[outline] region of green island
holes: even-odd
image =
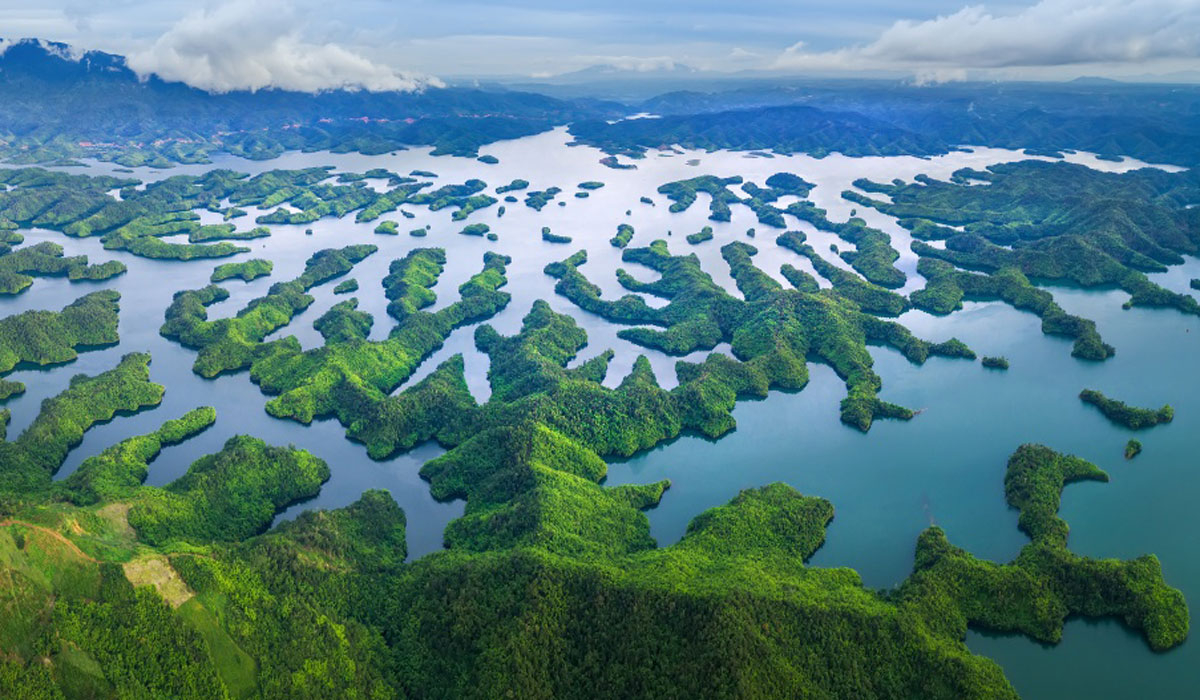
[[[686,236],[686,239],[689,244],[696,245],[713,239],[714,233],[711,226],[704,226],[700,231]]]
[[[392,220],[383,220],[374,229],[374,233],[386,235],[399,235],[399,222]]]
[[[1141,442],[1135,439],[1130,439],[1126,444],[1124,451],[1124,457],[1128,460],[1133,458],[1142,452],[1143,447]]]
[[[490,230],[490,226],[483,223],[476,223],[465,226],[459,233],[463,235],[478,236],[482,237],[488,234]]]
[[[1170,423],[1174,418],[1174,409],[1168,404],[1158,409],[1148,409],[1131,406],[1121,401],[1107,397],[1101,392],[1085,388],[1080,394],[1080,399],[1084,402],[1098,408],[1105,417],[1114,423],[1125,427],[1131,430],[1139,430],[1149,428],[1161,424]]]
[[[982,366],[991,369],[1005,370],[1009,369],[1009,361],[1006,357],[1000,356],[986,356],[980,359]]]
[[[253,300],[233,317],[209,322],[206,307],[229,297],[228,291],[216,285],[177,293],[167,310],[165,321],[160,330],[162,335],[199,351],[193,369],[200,375],[211,378],[223,373],[248,368],[259,355],[269,352],[272,347],[280,343],[261,343],[266,336],[289,323],[295,314],[311,305],[315,299],[306,293],[311,288],[348,273],[356,263],[378,250],[372,245],[354,245],[339,249],[325,249],[314,254],[306,263],[305,271],[296,279],[272,285],[267,295]]]
[[[342,294],[353,293],[359,289],[359,285],[356,279],[351,278],[338,283],[333,289],[333,294]]]
[[[270,275],[273,269],[273,263],[269,260],[256,258],[241,262],[221,264],[215,267],[210,278],[211,282],[215,283],[234,278],[238,278],[246,282],[265,276]]]
[[[549,227],[543,227],[541,230],[541,236],[542,240],[552,243],[572,243],[572,237],[553,233]]]
[[[610,239],[610,244],[617,248],[624,248],[628,246],[632,239],[635,232],[633,226],[623,223],[618,225],[616,235]]]
[[[496,194],[505,194],[511,192],[523,190],[529,187],[529,181],[518,178],[513,180],[508,185],[497,186],[495,190]]]
[[[1168,307],[1200,316],[1200,303],[1188,295],[1172,292],[1151,281],[1146,273],[1161,272],[1184,261],[1182,255],[1200,252],[1200,234],[1194,224],[1196,213],[1180,204],[1195,198],[1198,189],[1193,180],[1150,168],[1117,175],[1063,162],[1023,161],[991,166],[985,171],[959,170],[949,182],[919,176],[916,183],[881,184],[860,180],[854,183],[861,190],[886,194],[887,202],[847,190],[842,197],[896,217],[914,233],[913,251],[920,256],[918,271],[929,280],[927,286],[912,295],[913,305],[934,313],[947,313],[959,307],[964,298],[997,299],[1042,316],[1044,332],[1075,338],[1074,356],[1101,361],[1113,355],[1113,348],[1102,341],[1092,321],[1066,314],[1046,291],[1035,288],[1034,282],[1078,285],[1089,288],[1119,288],[1130,295],[1125,307]],[[944,240],[944,247],[935,247],[920,239]]]
[[[605,183],[600,181],[586,181],[578,184],[577,187],[583,190],[597,190],[603,188],[605,185]]]
[[[916,338],[905,327],[864,312],[856,302],[838,292],[810,288],[787,290],[752,263],[757,249],[739,240],[720,249],[744,300],[732,296],[703,271],[696,256],[672,256],[661,239],[644,248],[626,248],[621,258],[659,272],[662,278],[646,284],[621,269],[616,274],[621,285],[632,292],[615,301],[601,300],[599,289],[578,270],[588,260],[585,250],[546,268],[546,273],[558,279],[554,290],[584,310],[616,323],[639,325],[617,332],[622,339],[674,355],[685,355],[729,342],[736,362],[716,353],[701,364],[679,363],[680,387],[672,391],[688,401],[713,401],[718,396],[764,396],[770,387],[799,391],[808,382],[807,360],[829,364],[846,384],[848,393],[841,405],[841,420],[865,432],[876,418],[912,419],[914,411],[877,398],[882,382],[872,369],[873,362],[866,348],[867,341],[893,346],[912,362],[921,364],[931,355],[974,359],[974,353],[957,339],[935,344]],[[723,400],[704,410],[688,409],[704,421],[694,428],[713,438],[732,428],[732,418],[718,408],[728,405]],[[669,302],[660,308],[650,307],[638,293],[650,293]],[[720,390],[700,387],[710,383],[727,387]]]
[[[118,315],[120,295],[117,291],[105,290],[91,293],[78,299],[57,312],[33,310],[0,319],[0,376],[23,364],[42,366],[70,362],[76,359],[78,351],[112,345],[118,342]],[[14,393],[15,387],[9,387],[8,395]]]
[[[562,191],[559,187],[551,187],[545,190],[531,191],[527,192],[524,202],[528,207],[532,208],[536,211],[540,211]]]
[[[8,243],[0,244],[0,295],[14,295],[23,292],[33,284],[33,276],[67,276],[70,281],[101,281],[124,273],[127,269],[124,264],[116,260],[89,265],[87,256],[64,257],[63,248],[58,244],[47,241],[13,250]],[[14,242],[18,242],[22,239],[18,233]]]

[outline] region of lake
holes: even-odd
[[[947,318],[911,311],[899,319],[917,335],[936,342],[957,336],[982,355],[1006,355],[1010,371],[986,370],[978,363],[934,357],[918,368],[890,349],[871,350],[884,385],[880,397],[922,411],[911,422],[878,421],[867,435],[840,424],[837,409],[846,388],[828,367],[814,365],[807,388],[737,406],[738,430],[715,442],[690,435],[610,466],[607,485],[672,479],[672,487],[649,516],[653,533],[662,546],[678,540],[695,514],[731,499],[741,489],[778,481],[833,502],[837,514],[811,566],[852,566],[870,587],[891,588],[908,576],[917,534],[934,522],[945,529],[951,541],[981,557],[1008,562],[1026,541],[1003,497],[1006,458],[1023,442],[1037,442],[1091,460],[1110,473],[1111,483],[1070,484],[1064,492],[1061,515],[1071,526],[1070,549],[1088,556],[1130,558],[1150,551],[1159,555],[1167,582],[1200,601],[1200,560],[1193,545],[1200,523],[1197,439],[1200,429],[1195,360],[1200,352],[1200,319],[1165,310],[1122,310],[1123,292],[1052,288],[1055,299],[1066,311],[1093,319],[1118,355],[1103,364],[1072,359],[1070,341],[1042,335],[1039,318],[998,303],[971,303]],[[252,252],[216,261],[155,261],[103,250],[98,239],[74,240],[50,231],[25,231],[27,244],[49,239],[96,262],[119,258],[129,273],[101,283],[72,283],[62,278],[38,278],[25,294],[0,298],[0,317],[29,309],[57,309],[88,292],[107,287],[121,292],[120,345],[90,352],[63,366],[13,372],[5,378],[26,382],[28,393],[10,400],[12,437],[30,424],[42,399],[63,391],[72,375],[109,370],[125,352],[149,351],[152,378],[167,388],[161,407],[94,427],[55,478],[68,476],[87,456],[204,404],[217,408],[217,423],[202,435],[166,450],[150,467],[149,483],[163,485],[183,474],[192,461],[240,433],[307,449],[328,462],[334,475],[316,498],[278,515],[289,519],[308,507],[333,508],[351,503],[367,488],[387,488],[406,511],[411,558],[440,549],[444,526],[463,511],[463,502],[436,503],[416,472],[442,449],[432,443],[386,461],[373,463],[334,420],[306,426],[269,417],[262,408],[267,400],[244,372],[207,381],[191,372],[195,353],[161,337],[157,331],[174,292],[205,286],[215,264],[261,256],[275,261],[274,274],[248,283],[229,281],[230,299],[210,307],[210,318],[232,315],[275,283],[298,275],[312,252],[324,248],[371,241],[381,248],[347,275],[359,280],[359,309],[375,315],[371,338],[383,339],[392,325],[380,284],[391,261],[422,245],[446,247],[448,264],[435,290],[439,308],[457,299],[457,286],[480,268],[485,250],[509,254],[510,306],[489,322],[503,334],[513,334],[536,298],[577,319],[591,339],[576,363],[612,347],[616,352],[606,384],[615,387],[641,353],[649,358],[661,384],[673,387],[675,358],[621,341],[614,326],[558,297],[542,267],[585,247],[590,256],[582,270],[610,298],[623,293],[614,276],[621,254],[607,242],[621,222],[635,226],[634,247],[665,237],[674,253],[695,252],[713,278],[737,294],[718,249],[733,239],[758,246],[757,265],[782,282],[779,267],[785,261],[812,272],[810,262],[774,244],[775,230],[760,225],[749,208],[735,206],[729,223],[710,222],[706,194],[684,213],[670,214],[658,185],[703,174],[744,177],[760,184],[773,172],[792,172],[817,185],[810,198],[836,221],[845,220],[855,206],[839,197],[854,179],[947,178],[954,170],[1028,158],[1019,152],[985,148],[933,158],[755,157],[730,152],[650,155],[631,171],[600,166],[600,151],[569,145],[562,129],[483,148],[501,161],[488,166],[467,158],[431,157],[427,147],[383,156],[293,152],[268,162],[221,157],[211,165],[135,172],[143,180],[222,167],[253,173],[271,169],[334,165],[338,172],[384,167],[404,175],[414,169],[435,171],[437,186],[479,177],[493,188],[523,177],[534,191],[556,185],[564,191],[540,213],[514,202],[500,219],[494,206],[454,223],[449,212],[408,206],[415,219],[400,219],[401,236],[373,235],[374,224],[327,218],[308,226],[272,226],[272,237],[247,242]],[[1183,695],[1196,685],[1200,653],[1193,643],[1159,655],[1115,621],[1070,621],[1059,646],[1045,647],[1018,636],[969,635],[969,647],[998,661],[1025,697]],[[1086,386],[1144,407],[1172,403],[1176,421],[1139,434],[1146,451],[1131,462],[1121,456],[1130,432],[1114,426],[1076,396]],[[473,349],[473,327],[464,327],[421,365],[407,387],[454,353],[464,354],[469,387],[480,402],[488,399],[487,358]],[[311,323],[345,296],[333,296],[331,283],[313,289],[314,304],[272,337],[295,335],[307,349],[323,342]],[[907,233],[880,212],[859,210],[858,215],[892,235],[909,281],[904,293],[922,287]],[[819,255],[846,268],[828,246],[853,247],[788,216],[788,226],[805,231]],[[1188,292],[1188,279],[1200,276],[1200,259],[1152,278],[1175,291]],[[496,243],[456,233],[473,222],[486,222],[500,237]],[[1108,171],[1145,165],[1099,161],[1089,154],[1071,154],[1068,159]],[[577,184],[591,179],[607,183],[584,200],[573,197]],[[713,225],[715,240],[691,247],[683,237]],[[542,226],[575,239],[568,245],[546,243],[539,238]],[[111,173],[112,164],[92,163],[73,172]],[[406,230],[427,225],[429,237],[411,238]],[[654,272],[629,265],[631,274],[649,280]],[[245,229],[259,211],[237,222]]]

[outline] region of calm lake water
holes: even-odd
[[[1200,564],[1193,533],[1200,531],[1198,444],[1200,409],[1195,359],[1200,351],[1200,319],[1165,310],[1121,310],[1122,292],[1051,289],[1065,310],[1094,319],[1118,355],[1103,364],[1072,359],[1070,341],[1042,336],[1039,319],[998,303],[973,303],[944,319],[913,311],[899,319],[917,335],[935,342],[958,336],[981,354],[1008,356],[1010,371],[988,371],[975,362],[934,358],[919,368],[888,348],[872,349],[886,399],[923,411],[911,422],[879,421],[867,435],[843,426],[837,417],[844,386],[829,368],[815,364],[806,389],[737,406],[738,430],[716,442],[690,435],[610,467],[607,485],[671,478],[673,486],[648,517],[661,545],[679,540],[692,517],[748,488],[780,480],[834,503],[837,515],[812,566],[852,566],[870,587],[891,588],[908,576],[916,536],[933,522],[945,528],[952,542],[982,557],[1008,562],[1026,542],[1002,496],[1005,461],[1022,442],[1038,442],[1089,459],[1110,473],[1111,483],[1072,484],[1064,492],[1061,515],[1071,525],[1071,549],[1090,556],[1130,558],[1150,551],[1159,554],[1168,583],[1183,590],[1189,601],[1200,600]],[[635,226],[634,246],[666,237],[675,253],[695,252],[716,281],[734,289],[718,248],[731,240],[749,240],[760,249],[756,264],[777,278],[784,261],[812,271],[808,261],[773,244],[776,231],[760,225],[748,209],[735,205],[731,223],[710,222],[704,194],[686,213],[670,214],[657,186],[696,175],[741,176],[758,183],[777,171],[794,172],[817,185],[810,198],[834,220],[845,220],[854,206],[839,197],[855,178],[910,180],[919,173],[945,179],[956,169],[1027,158],[1018,152],[985,148],[936,158],[751,157],[738,153],[651,155],[631,171],[604,168],[595,149],[568,146],[562,130],[485,147],[501,161],[491,166],[416,149],[383,156],[296,152],[265,162],[222,157],[212,165],[136,171],[143,180],[222,167],[248,172],[325,165],[356,173],[374,167],[436,171],[438,186],[479,176],[493,188],[522,177],[536,190],[558,185],[564,191],[540,213],[514,202],[500,219],[495,206],[453,223],[449,212],[406,206],[417,218],[399,218],[401,236],[381,236],[350,218],[299,226],[272,226],[272,237],[248,242],[253,252],[220,261],[167,262],[104,251],[97,239],[74,240],[50,231],[24,231],[28,244],[49,239],[96,262],[119,258],[130,272],[100,284],[41,278],[23,295],[0,298],[0,317],[29,309],[56,309],[97,288],[121,291],[120,345],[86,353],[64,366],[10,373],[29,390],[8,402],[14,436],[30,424],[42,399],[63,391],[72,375],[109,370],[125,352],[150,351],[152,378],[168,388],[161,407],[95,427],[56,477],[69,475],[85,457],[203,404],[217,407],[217,424],[197,438],[165,450],[150,468],[149,483],[163,485],[183,474],[191,462],[240,432],[306,449],[328,461],[334,475],[318,497],[279,514],[285,520],[308,508],[343,507],[368,488],[387,488],[407,513],[410,557],[438,550],[445,524],[462,513],[464,502],[436,503],[416,472],[442,450],[432,443],[387,461],[373,463],[334,420],[304,425],[270,418],[263,409],[266,399],[244,372],[207,381],[190,372],[195,354],[157,334],[173,292],[205,286],[215,264],[259,256],[275,261],[274,274],[249,283],[227,282],[231,298],[210,308],[210,318],[232,315],[275,282],[294,278],[315,249],[372,241],[381,248],[347,276],[359,280],[360,309],[374,314],[373,338],[383,339],[392,325],[380,284],[390,262],[418,246],[445,246],[449,264],[436,289],[439,308],[456,300],[457,286],[479,269],[484,250],[509,254],[510,306],[490,322],[503,334],[515,333],[533,301],[542,298],[579,321],[591,338],[577,363],[611,347],[617,352],[605,384],[616,386],[640,353],[648,356],[663,386],[674,386],[674,358],[620,341],[617,327],[582,311],[557,295],[542,267],[583,247],[590,251],[585,273],[610,297],[623,293],[614,276],[621,254],[607,242],[622,221]],[[1200,651],[1195,643],[1158,655],[1116,621],[1070,621],[1060,645],[1045,647],[1018,636],[969,635],[970,648],[997,660],[1025,697],[1192,695],[1200,677]],[[1175,405],[1176,421],[1139,434],[1146,450],[1132,462],[1121,457],[1129,432],[1115,427],[1076,397],[1087,386],[1141,406]],[[464,353],[469,386],[479,401],[488,399],[487,360],[473,349],[473,326],[457,330],[408,382],[417,381],[454,353]],[[273,337],[296,336],[307,349],[323,342],[311,323],[338,301],[330,283],[312,290],[316,302]],[[911,290],[922,287],[906,232],[885,215],[859,208],[858,214],[893,235]],[[851,246],[790,217],[789,226],[806,231],[820,255],[844,267],[828,245]],[[1200,276],[1200,260],[1154,277],[1172,290],[1188,291],[1188,279]],[[501,238],[495,243],[456,234],[465,224],[486,221]],[[1124,170],[1144,164],[1102,162],[1085,153],[1068,158],[1104,170]],[[690,247],[682,237],[712,224],[716,239]],[[569,246],[541,242],[541,226],[575,238]],[[607,183],[587,199],[575,199],[576,185],[590,179]],[[405,232],[429,224],[430,236],[418,240]],[[111,164],[91,164],[78,172],[110,172]],[[654,272],[630,265],[633,275],[649,280]]]

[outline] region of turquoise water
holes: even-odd
[[[945,528],[952,542],[982,557],[1007,562],[1026,541],[1003,499],[1005,460],[1023,442],[1038,442],[1092,460],[1111,474],[1111,484],[1071,484],[1064,493],[1061,515],[1072,526],[1071,548],[1089,556],[1133,557],[1149,551],[1160,555],[1167,581],[1200,601],[1200,564],[1192,533],[1200,531],[1198,443],[1200,412],[1195,363],[1200,351],[1200,319],[1171,311],[1121,310],[1124,293],[1055,288],[1052,293],[1066,310],[1094,319],[1118,356],[1099,365],[1073,359],[1068,340],[1043,336],[1038,318],[996,303],[972,303],[945,319],[914,311],[899,319],[919,336],[936,341],[958,336],[981,354],[1008,356],[1009,371],[985,370],[976,362],[935,358],[918,368],[890,349],[872,349],[886,399],[922,411],[912,422],[879,421],[867,435],[840,424],[837,407],[846,389],[829,368],[814,365],[806,389],[737,406],[738,430],[716,442],[689,435],[609,468],[608,485],[671,478],[673,486],[649,516],[653,534],[663,546],[679,540],[692,517],[748,488],[780,480],[833,503],[837,514],[811,566],[853,566],[869,587],[890,588],[908,576],[916,537],[933,522]],[[384,338],[391,326],[380,284],[390,262],[418,245],[447,247],[448,269],[436,288],[439,307],[456,300],[456,287],[479,268],[484,249],[510,254],[511,305],[490,322],[505,334],[515,332],[533,300],[544,297],[557,310],[573,315],[590,335],[580,361],[611,347],[617,351],[606,385],[616,385],[640,353],[648,356],[662,384],[673,386],[675,358],[629,345],[615,336],[618,328],[583,312],[555,294],[542,266],[584,247],[590,252],[585,272],[609,297],[620,292],[613,274],[621,255],[606,242],[621,220],[634,224],[636,246],[673,231],[672,251],[696,253],[718,282],[732,285],[718,248],[756,225],[761,268],[776,276],[783,261],[808,269],[807,262],[773,244],[773,236],[743,207],[734,207],[732,222],[714,225],[717,240],[691,248],[680,238],[710,223],[704,195],[687,213],[670,214],[661,195],[655,208],[637,202],[665,181],[707,173],[756,179],[786,169],[818,184],[811,197],[839,221],[852,207],[838,195],[857,176],[886,181],[925,172],[943,177],[959,167],[1015,158],[1012,152],[984,151],[932,159],[747,159],[729,152],[645,161],[636,172],[604,169],[594,149],[562,147],[562,135],[549,134],[493,146],[502,164],[484,168],[471,159],[433,158],[420,149],[391,156],[293,154],[265,163],[222,162],[244,171],[334,163],[343,169],[434,170],[442,183],[483,176],[492,187],[522,176],[536,189],[561,186],[566,207],[553,204],[540,213],[513,203],[501,220],[491,208],[460,222],[450,222],[450,212],[414,208],[415,220],[401,220],[401,230],[431,224],[429,238],[378,236],[351,219],[318,221],[309,237],[302,226],[272,226],[272,237],[251,242],[252,254],[275,261],[274,275],[248,283],[228,282],[231,298],[209,309],[212,317],[231,315],[276,282],[296,276],[313,250],[361,242],[377,243],[382,250],[355,268],[360,308],[375,315],[372,338]],[[167,449],[151,466],[149,484],[167,484],[234,434],[250,433],[275,444],[295,444],[327,460],[334,475],[317,498],[279,514],[285,520],[308,508],[346,506],[367,488],[388,488],[407,514],[410,557],[438,550],[445,525],[463,512],[464,502],[436,503],[416,472],[442,449],[430,444],[385,462],[372,462],[333,420],[305,426],[266,415],[265,398],[244,372],[207,381],[190,372],[196,354],[158,335],[164,311],[176,290],[203,287],[215,262],[148,261],[48,231],[25,231],[28,243],[50,239],[97,262],[119,258],[130,267],[126,275],[98,284],[39,278],[26,294],[0,298],[0,316],[33,309],[57,309],[91,290],[110,287],[122,292],[119,346],[84,353],[71,364],[7,375],[28,384],[28,394],[8,401],[14,436],[31,422],[42,399],[64,390],[72,374],[107,371],[125,352],[150,351],[152,379],[167,386],[163,406],[93,428],[57,475],[62,479],[88,456],[203,404],[217,407],[217,425],[192,440]],[[1115,621],[1069,622],[1061,645],[1048,648],[1018,637],[969,634],[970,647],[999,661],[1018,690],[1027,697],[1189,695],[1200,664],[1194,643],[1159,655]],[[1121,456],[1129,432],[1115,427],[1076,397],[1085,386],[1143,406],[1175,405],[1176,422],[1138,434],[1146,450],[1130,463]],[[471,326],[459,330],[418,369],[414,382],[454,352],[465,354],[467,381],[478,400],[487,400],[487,358],[474,351]],[[295,335],[306,348],[322,342],[310,324],[336,302],[331,283],[314,289],[315,303],[275,336]],[[869,221],[895,234],[903,269],[915,265],[905,234],[883,215],[867,211]],[[1200,273],[1200,260],[1155,277],[1178,292]],[[487,221],[501,237],[493,244],[454,233],[474,221]],[[588,179],[609,183],[584,201],[570,197],[574,184]],[[543,225],[576,238],[571,246],[544,244],[537,235]],[[828,258],[825,234],[813,234],[815,248]]]
[[[1012,367],[1007,372],[983,369],[978,363],[935,358],[918,368],[890,349],[872,351],[884,385],[882,398],[924,411],[910,422],[878,422],[866,436],[839,424],[835,409],[845,390],[831,370],[816,367],[809,386],[797,394],[780,394],[736,408],[737,431],[716,443],[691,436],[610,467],[608,485],[668,478],[674,483],[658,508],[647,513],[660,545],[678,540],[695,514],[731,499],[741,489],[779,480],[834,503],[836,513],[825,546],[809,561],[811,566],[849,566],[859,570],[867,586],[885,588],[899,584],[910,572],[916,535],[933,522],[945,529],[951,541],[977,555],[998,561],[1010,561],[1027,540],[1016,528],[1017,513],[1003,502],[1003,476],[1007,457],[1023,442],[1039,442],[1092,461],[1110,473],[1110,483],[1076,483],[1065,488],[1060,514],[1071,526],[1070,549],[1087,556],[1130,558],[1150,551],[1160,557],[1167,582],[1183,591],[1189,602],[1200,600],[1200,564],[1195,545],[1200,523],[1200,462],[1197,458],[1200,413],[1195,364],[1200,348],[1200,319],[1165,310],[1121,310],[1124,293],[1053,289],[1055,297],[1066,310],[1092,318],[1118,355],[1105,363],[1087,363],[1070,358],[1070,342],[1041,335],[1038,318],[995,303],[967,304],[964,310],[944,319],[913,311],[901,319],[917,334],[937,341],[956,335],[981,353],[1008,356]],[[1163,655],[1151,652],[1140,636],[1112,620],[1071,620],[1059,645],[1048,648],[1020,636],[968,635],[969,647],[998,661],[1018,691],[1029,698],[1096,697],[1193,697],[1200,667],[1200,647],[1191,642]],[[1076,396],[1083,387],[1098,389],[1141,406],[1174,405],[1175,422],[1137,433],[1145,452],[1130,462],[1123,458],[1124,443],[1136,433],[1114,426]],[[1200,268],[1196,260],[1158,281],[1179,291]]]

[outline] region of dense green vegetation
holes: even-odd
[[[1101,339],[1093,321],[1066,313],[1053,299],[1051,294],[1034,286],[1022,272],[1015,268],[1004,268],[987,275],[961,271],[941,259],[922,258],[918,265],[918,272],[927,278],[926,287],[913,293],[910,298],[914,307],[936,314],[947,314],[961,307],[964,300],[1002,300],[1016,308],[1037,314],[1042,320],[1042,333],[1069,337],[1074,339],[1072,355],[1087,360],[1104,360],[1113,355],[1115,350]]]
[[[1167,290],[1145,276],[1183,262],[1182,255],[1200,252],[1200,232],[1195,211],[1184,206],[1200,195],[1194,176],[1144,169],[1124,174],[1105,173],[1066,163],[1023,162],[991,166],[987,171],[961,170],[948,183],[918,176],[919,183],[886,185],[856,180],[858,188],[889,195],[889,203],[849,192],[842,196],[901,218],[917,238],[945,239],[944,249],[914,240],[913,249],[921,258],[918,270],[930,280],[926,288],[912,295],[914,305],[943,314],[957,308],[963,297],[997,298],[1043,317],[1043,331],[1075,337],[1074,355],[1100,361],[1112,355],[1112,348],[1102,342],[1091,321],[1067,315],[1046,292],[1034,288],[1031,281],[1075,284],[1086,287],[1119,288],[1131,295],[1125,306],[1172,307],[1189,314],[1200,314],[1200,306],[1194,298]]]
[[[333,289],[334,294],[342,294],[353,293],[359,289],[359,285],[356,279],[351,278],[338,283]]]
[[[483,223],[476,223],[468,225],[462,229],[459,233],[463,235],[478,236],[482,237],[490,231],[490,226]]]
[[[711,226],[705,226],[698,232],[686,236],[686,239],[689,244],[696,245],[713,239],[714,233]]]
[[[211,282],[215,283],[236,277],[246,282],[265,276],[269,276],[273,269],[273,261],[256,258],[241,262],[220,264],[215,268],[210,278]]]
[[[1108,481],[1107,474],[1080,458],[1060,455],[1040,445],[1024,445],[1011,457],[1005,479],[1006,500],[1020,512],[1018,525],[1032,540],[1011,564],[999,565],[982,561],[950,544],[944,532],[935,526],[923,533],[918,542],[913,575],[896,592],[902,605],[912,605],[926,610],[926,618],[948,635],[962,639],[968,624],[1006,632],[1019,632],[1050,644],[1060,641],[1064,621],[1070,615],[1115,616],[1143,634],[1152,648],[1162,650],[1180,644],[1187,635],[1189,613],[1183,595],[1163,583],[1160,564],[1153,554],[1129,561],[1088,559],[1067,550],[1068,525],[1056,515],[1063,486],[1081,480]]]
[[[629,245],[635,232],[633,226],[623,223],[618,225],[616,235],[610,239],[610,243],[615,247],[623,249]]]
[[[1168,404],[1156,410],[1130,406],[1121,401],[1107,397],[1097,390],[1084,389],[1080,394],[1081,400],[1098,408],[1104,416],[1114,423],[1125,427],[1131,430],[1138,430],[1148,428],[1160,424],[1172,422],[1174,416],[1174,409]]]
[[[508,185],[499,186],[495,189],[496,194],[505,194],[511,192],[523,190],[528,188],[530,183],[526,180],[518,178],[513,180]]]
[[[880,230],[868,227],[862,219],[853,217],[845,223],[838,224],[830,221],[826,216],[826,212],[807,201],[799,201],[790,205],[785,212],[811,223],[818,229],[834,233],[844,240],[855,245],[856,250],[842,252],[839,256],[871,283],[893,289],[902,287],[906,281],[906,275],[893,265],[900,255],[891,245],[890,236]]]
[[[60,312],[44,311],[29,311],[0,319],[0,375],[7,373],[20,364],[46,365],[70,362],[76,358],[78,350],[118,343],[118,310],[120,294],[109,289],[86,295],[63,308]]]
[[[1141,442],[1135,439],[1130,439],[1127,443],[1124,450],[1124,455],[1127,460],[1135,457],[1141,453],[1143,447]]]
[[[866,342],[888,344],[900,350],[911,362],[922,363],[931,354],[974,358],[973,353],[956,341],[933,345],[912,336],[903,326],[865,314],[855,302],[841,294],[808,287],[786,290],[751,263],[757,249],[738,241],[721,249],[744,300],[732,296],[703,271],[696,256],[671,256],[664,240],[645,248],[626,248],[622,258],[660,272],[660,279],[644,284],[621,269],[617,280],[633,293],[614,301],[601,300],[599,290],[578,269],[587,259],[585,250],[546,268],[546,273],[558,279],[555,290],[585,310],[615,322],[641,326],[620,331],[618,337],[671,354],[684,355],[729,341],[737,362],[714,354],[702,365],[679,364],[680,389],[673,391],[703,405],[719,394],[763,396],[770,387],[798,390],[808,382],[806,360],[828,363],[847,384],[848,394],[842,403],[841,418],[847,424],[866,431],[876,417],[911,419],[912,411],[876,398],[882,382],[874,373]],[[725,402],[704,407],[698,430],[714,437],[732,426],[731,418],[716,409]],[[660,308],[650,307],[637,293],[651,293],[669,301]],[[709,383],[726,388],[700,388]],[[688,385],[692,378],[702,384]]]
[[[552,233],[550,227],[543,227],[541,231],[541,236],[542,240],[552,243],[569,243],[572,241],[572,237]]]
[[[43,276],[66,276],[72,281],[96,281],[110,278],[126,272],[126,266],[117,260],[89,266],[87,256],[64,257],[62,247],[52,242],[44,242],[13,250],[6,244],[0,244],[0,294],[12,295],[22,292],[32,284],[34,275]]]
[[[374,233],[378,234],[393,235],[399,235],[398,222],[391,220],[383,220],[374,228]]]
[[[4,430],[0,432],[0,506],[9,496],[34,497],[50,486],[52,476],[62,464],[70,450],[82,440],[83,433],[94,424],[110,420],[120,412],[131,412],[158,405],[162,401],[163,386],[149,382],[149,356],[144,354],[129,354],[113,369],[92,377],[78,375],[72,378],[70,386],[60,394],[44,401],[37,417],[15,440],[5,441]],[[8,410],[0,410],[0,426],[7,427]]]
[[[986,356],[981,359],[981,363],[984,367],[992,369],[1006,370],[1009,369],[1009,362],[1007,358],[1002,356]]]
[[[307,292],[311,288],[345,274],[358,262],[377,250],[374,245],[353,245],[338,249],[325,249],[314,254],[306,263],[305,271],[296,279],[272,285],[267,295],[253,300],[234,317],[211,321],[207,319],[206,307],[229,296],[224,288],[213,285],[197,290],[178,292],[166,312],[166,319],[160,330],[161,334],[199,352],[193,370],[206,378],[247,368],[258,358],[270,352],[273,346],[289,342],[262,343],[266,336],[289,323],[294,315],[309,306],[314,300]]]
[[[907,299],[885,288],[872,283],[827,261],[807,243],[805,234],[798,231],[787,231],[776,239],[777,244],[806,257],[810,260],[817,273],[829,280],[833,287],[842,295],[858,304],[864,311],[885,316],[897,316],[911,307]]]
[[[535,191],[529,191],[526,195],[525,204],[536,211],[540,211],[562,191],[559,187],[551,187],[545,190]]]
[[[293,502],[315,496],[330,474],[328,467],[323,461],[302,450],[267,446],[263,441],[244,436],[230,438],[220,452],[202,458],[191,465],[184,476],[163,488],[144,487],[137,494],[128,515],[128,521],[142,540],[152,545],[161,545],[176,540],[184,540],[194,543],[241,540],[266,530],[275,515]]]

